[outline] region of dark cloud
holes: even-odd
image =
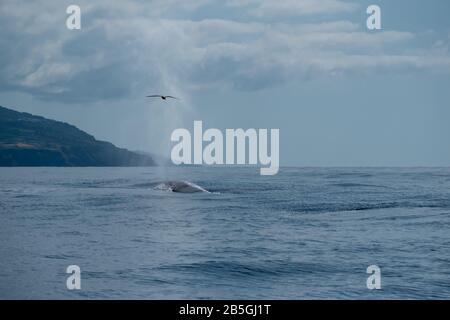
[[[172,82],[183,83],[183,87],[216,85],[228,86],[241,90],[256,90],[314,76],[371,69],[404,67],[450,69],[450,55],[444,45],[437,50],[419,48],[414,43],[416,35],[406,32],[387,31],[373,34],[348,21],[331,21],[305,25],[299,21],[286,23],[281,19],[276,23],[264,23],[259,20],[242,22],[223,19],[205,19],[195,21],[181,18],[209,1],[154,1],[150,2],[124,1],[117,3],[102,1],[91,3],[82,1],[82,30],[67,30],[65,26],[65,13],[58,1],[46,1],[41,5],[26,2],[20,3],[7,0],[0,6],[0,26],[2,30],[0,37],[0,91],[16,90],[30,93],[42,99],[69,102],[90,102],[139,96],[150,88],[170,87]],[[351,4],[336,0],[315,1],[314,11],[309,0],[299,2],[297,6],[310,9],[310,16],[320,12],[336,12],[351,10]],[[290,13],[285,10],[289,2],[269,1],[266,6],[258,6],[260,12],[268,7],[277,9],[277,17]],[[255,10],[255,1],[248,1],[249,7],[240,7],[241,10]]]

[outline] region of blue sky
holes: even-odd
[[[170,151],[170,133],[177,127],[191,128],[194,120],[203,120],[205,127],[228,128],[280,128],[280,160],[282,165],[319,166],[450,166],[450,18],[450,2],[446,0],[345,1],[341,0],[228,0],[224,1],[192,0],[123,1],[113,4],[108,1],[44,1],[36,2],[4,0],[0,5],[0,105],[69,122],[101,139],[111,141],[118,146],[168,155]],[[366,9],[369,4],[378,4],[382,11],[382,31],[370,31],[365,28]],[[78,4],[82,11],[82,30],[67,30],[65,9],[69,4]],[[182,100],[165,103],[146,100],[145,95],[159,92],[181,96]]]

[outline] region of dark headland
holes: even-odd
[[[19,112],[9,109],[0,106],[0,166],[152,166],[156,163],[151,156],[130,151],[116,146],[111,143],[97,140],[91,135],[69,124],[26,113]]]

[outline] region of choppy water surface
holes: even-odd
[[[148,299],[201,298],[232,299],[377,298],[450,298],[450,168],[376,168],[282,168],[275,177],[262,177],[256,168],[175,168],[0,168],[0,298],[141,298]],[[211,192],[175,193],[161,187],[165,181],[184,180],[194,183]],[[82,271],[82,291],[66,290],[66,267],[72,264],[79,265]],[[366,268],[374,263],[382,269],[382,290],[372,291],[366,288]]]

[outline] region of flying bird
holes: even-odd
[[[178,99],[178,98],[173,96],[167,95],[168,96],[160,95],[150,95],[145,97],[155,97],[160,98],[164,100],[168,99],[166,98]]]

